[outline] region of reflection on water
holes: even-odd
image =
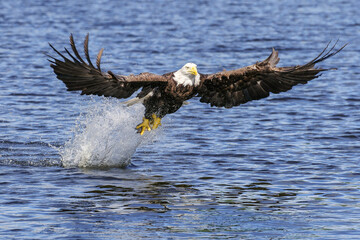
[[[74,201],[69,205],[58,210],[71,216],[84,213],[103,216],[108,214],[115,218],[122,216],[129,226],[137,222],[141,222],[141,226],[147,228],[151,237],[158,230],[177,234],[191,231],[200,232],[199,236],[204,236],[221,231],[235,235],[241,232],[253,231],[260,226],[254,227],[249,222],[255,223],[259,222],[263,225],[269,225],[264,229],[271,229],[276,226],[275,233],[279,223],[284,222],[290,217],[281,210],[286,208],[287,202],[294,201],[296,194],[296,190],[276,193],[270,193],[271,183],[267,180],[259,179],[255,182],[241,186],[224,186],[224,191],[214,192],[209,192],[207,183],[203,185],[186,181],[182,182],[165,181],[162,176],[153,176],[141,175],[136,172],[124,170],[119,178],[98,171],[85,171],[88,177],[97,179],[105,184],[96,185],[81,195],[75,195],[71,197]],[[274,223],[271,217],[263,214],[277,213],[277,219]],[[255,214],[257,210],[262,211],[261,215]],[[206,182],[210,178],[202,177]],[[113,216],[115,212],[119,216]]]

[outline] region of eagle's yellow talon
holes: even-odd
[[[146,130],[149,131],[151,131],[150,122],[148,118],[147,120],[144,116],[143,120],[144,121],[140,124],[136,126],[137,127],[135,128],[140,130],[140,135],[143,135]],[[141,127],[141,131],[140,129]]]
[[[157,127],[161,125],[161,118],[159,118],[155,115],[157,114],[152,114],[152,125],[153,125],[152,129],[156,129]]]

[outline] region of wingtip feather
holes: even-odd
[[[101,48],[97,56],[96,64],[99,71],[101,71],[100,65],[101,63],[101,59],[104,49],[105,48]]]
[[[88,43],[89,45],[89,33],[87,33],[87,34],[84,41],[84,50],[85,56],[88,62],[91,67],[95,68],[91,61],[89,54]]]

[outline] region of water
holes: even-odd
[[[154,131],[142,137],[134,130],[136,126],[136,121],[142,118],[145,108],[141,105],[137,105],[133,107],[129,108],[122,104],[117,100],[109,98],[99,103],[93,101],[91,106],[82,117],[78,118],[78,123],[73,131],[73,136],[62,146],[58,149],[61,156],[61,162],[64,167],[100,168],[123,167],[128,167],[131,163],[131,158],[141,143],[146,142],[154,135]]]
[[[355,239],[360,237],[360,141],[359,108],[360,72],[360,14],[357,1],[237,1],[179,1],[175,2],[121,1],[31,1],[5,0],[0,3],[0,233],[2,239],[275,239]],[[166,117],[161,128],[144,137],[135,134],[132,129],[141,121],[142,107],[125,109],[118,100],[84,96],[66,91],[63,83],[55,78],[43,53],[51,53],[48,42],[60,49],[68,44],[68,36],[72,32],[80,45],[86,34],[90,32],[90,52],[94,57],[101,47],[105,48],[102,68],[124,74],[147,72],[163,73],[177,69],[187,62],[196,62],[200,72],[207,73],[251,64],[268,56],[274,46],[280,53],[280,66],[303,63],[314,58],[330,39],[351,43],[338,55],[322,63],[322,67],[338,67],[337,71],[325,72],[322,77],[306,85],[295,87],[292,91],[230,109],[211,108],[195,99],[174,114]],[[120,168],[131,159],[130,167]]]

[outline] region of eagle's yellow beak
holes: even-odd
[[[189,74],[190,73],[196,76],[197,74],[198,76],[198,74],[196,66],[194,66],[189,70]]]

